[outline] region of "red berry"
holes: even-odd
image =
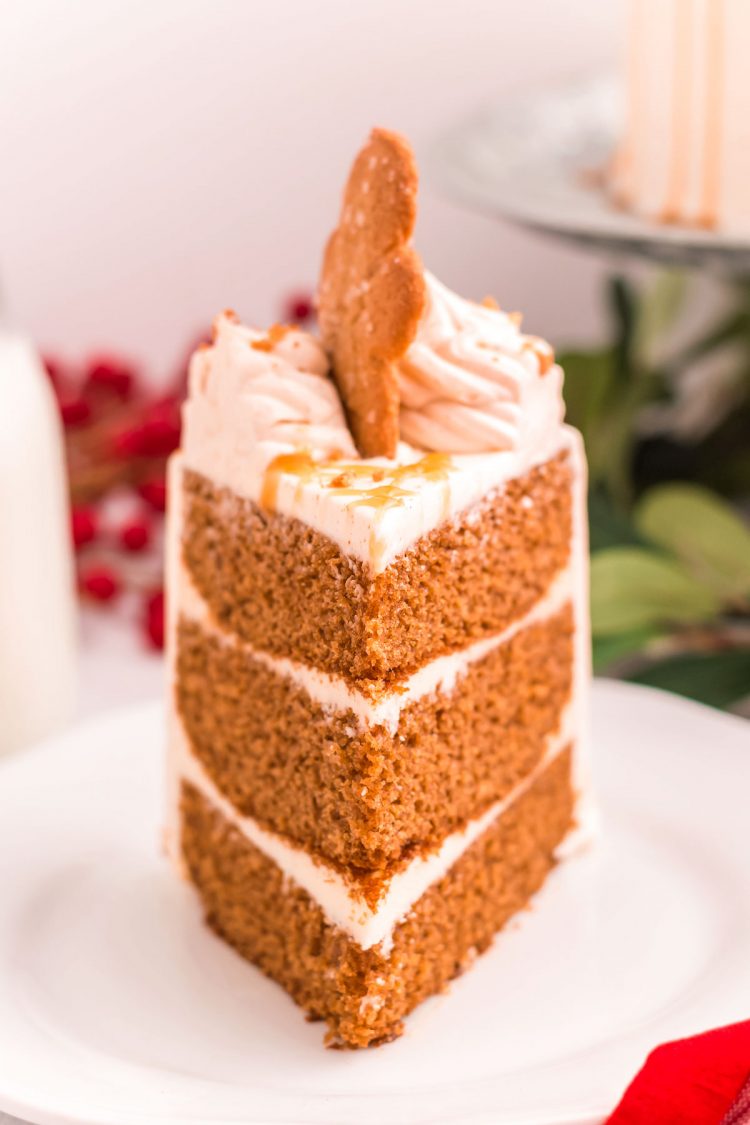
[[[166,511],[167,491],[166,481],[162,478],[142,482],[138,487],[138,493],[144,501],[157,511],[162,512]]]
[[[135,387],[136,377],[133,367],[124,361],[114,356],[103,354],[90,358],[87,369],[86,387],[90,389],[94,388],[107,391],[124,402],[130,398]]]
[[[126,461],[144,455],[144,430],[142,426],[138,425],[115,434],[112,438],[112,451],[115,456]]]
[[[112,450],[115,455],[127,460],[139,457],[159,458],[167,456],[179,447],[181,431],[179,402],[171,396],[152,403],[142,413],[138,422],[114,435],[112,442]]]
[[[96,511],[92,508],[87,506],[73,507],[71,514],[72,534],[74,546],[78,550],[95,539],[98,531],[98,519]]]
[[[107,603],[119,594],[121,587],[119,578],[111,568],[104,566],[97,566],[89,569],[81,574],[80,584],[83,592],[95,600]]]
[[[135,518],[124,525],[120,530],[119,535],[120,543],[125,550],[135,553],[142,551],[148,546],[151,539],[151,525],[145,518]]]
[[[163,589],[146,597],[144,620],[144,629],[148,640],[155,649],[160,650],[164,648],[165,632],[165,602]]]
[[[167,423],[174,427],[179,428],[181,423],[181,408],[183,396],[171,393],[153,401],[148,406],[143,420],[147,424],[155,422]]]
[[[90,404],[82,398],[76,397],[60,402],[60,409],[63,423],[66,428],[74,428],[85,425],[89,422],[92,413]]]
[[[290,321],[296,323],[304,323],[312,317],[314,312],[313,296],[309,293],[300,291],[289,295],[285,300],[283,306],[283,320]]]
[[[154,457],[167,456],[179,447],[180,441],[180,427],[178,422],[166,417],[155,417],[146,421],[143,426],[141,440],[143,453],[147,456]]]

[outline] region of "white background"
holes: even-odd
[[[436,132],[484,100],[618,65],[620,48],[620,0],[141,0],[0,0],[0,276],[7,318],[31,331],[40,343],[74,357],[100,344],[123,348],[163,373],[197,330],[227,304],[258,324],[278,317],[281,294],[314,283],[322,244],[335,216],[347,165],[372,123],[401,129],[424,154]],[[599,262],[464,211],[443,200],[425,182],[417,241],[426,261],[447,283],[473,297],[493,292],[505,307],[524,309],[528,328],[562,342],[588,335],[597,328]]]

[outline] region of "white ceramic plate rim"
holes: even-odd
[[[43,1044],[48,1061],[59,1051],[71,1071],[67,1086],[58,1072],[35,1088],[0,1057],[0,1108],[45,1125],[161,1125],[253,1122],[352,1121],[492,1121],[509,1125],[592,1125],[604,1116],[647,1049],[667,1037],[741,1018],[750,1012],[750,964],[738,957],[737,943],[750,937],[750,875],[737,856],[737,834],[750,786],[750,729],[744,721],[647,689],[601,681],[594,688],[600,741],[609,716],[619,727],[630,724],[630,735],[643,739],[649,730],[655,732],[650,749],[633,745],[633,755],[641,764],[654,754],[654,784],[674,778],[676,791],[670,798],[679,816],[669,827],[685,834],[691,863],[721,866],[715,896],[732,927],[717,947],[722,953],[701,969],[688,994],[676,997],[655,1014],[647,1010],[591,1049],[562,1051],[557,1061],[536,1069],[412,1089],[384,1084],[364,1102],[350,1092],[324,1094],[294,1089],[231,1089],[231,1083],[161,1071],[91,1051],[59,1027],[45,1029],[44,1043],[30,1008],[28,1026],[22,1026],[26,1008],[14,1005],[15,1024],[8,1024],[8,1006],[0,1003],[0,1044],[11,1045],[27,1034],[31,1043]],[[96,749],[118,737],[146,731],[157,754],[161,719],[158,706],[113,713],[0,765],[0,823],[10,815],[2,794],[35,793],[64,775],[67,763],[90,761],[92,790],[106,783],[109,759]],[[13,994],[12,974],[1,935],[14,921],[4,900],[0,901],[0,997]],[[108,1069],[88,1099],[73,1071],[95,1063]],[[398,1043],[381,1051],[364,1054],[373,1061],[367,1074],[386,1080]],[[635,801],[646,835],[656,806],[646,790],[634,785],[628,799]],[[90,830],[86,823],[86,800],[77,808],[77,832],[105,833],[104,824],[92,814]],[[146,831],[151,842],[157,827],[132,821],[122,847]],[[431,1019],[422,1017],[413,1038],[430,1050]],[[12,869],[7,852],[23,854],[24,840],[19,835],[6,841],[6,873]],[[457,988],[444,1010],[458,1012],[462,1000]],[[281,992],[269,984],[271,1003],[287,1003]],[[712,816],[698,816],[700,800],[707,802]],[[650,918],[633,919],[634,929],[651,924]],[[627,784],[627,773],[614,771],[617,784]],[[301,1034],[311,1034],[295,1010]],[[17,873],[17,890],[24,890],[24,874]],[[184,924],[198,929],[196,914]],[[259,975],[240,964],[241,974]],[[502,958],[502,948],[485,956]]]

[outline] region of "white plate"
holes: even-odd
[[[110,715],[2,765],[0,781],[0,1108],[43,1124],[148,1125],[272,1122],[492,1122],[496,1125],[598,1122],[653,1046],[663,1040],[750,1015],[750,727],[742,721],[645,689],[599,681],[594,694],[594,734],[604,828],[594,850],[560,868],[528,911],[466,975],[411,1016],[403,1039],[376,1051],[353,1053],[324,1051],[321,1024],[308,1024],[285,994],[205,930],[191,891],[173,878],[158,850],[162,761],[162,713],[152,706]]]
[[[440,137],[432,156],[432,170],[461,201],[486,212],[603,251],[633,253],[676,266],[692,265],[745,276],[750,272],[750,240],[726,233],[653,223],[615,208],[595,181],[597,172],[604,168],[620,135],[618,86],[609,79],[599,78],[509,99],[484,108]]]

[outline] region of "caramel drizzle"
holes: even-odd
[[[276,323],[269,328],[265,336],[250,341],[250,347],[256,350],[267,352],[272,352],[278,343],[280,343],[288,333],[294,331],[296,326],[292,325]]]
[[[301,499],[305,485],[313,481],[333,490],[337,496],[349,498],[346,508],[369,508],[376,511],[398,508],[416,494],[418,485],[426,481],[444,483],[442,518],[447,519],[450,509],[450,474],[454,464],[451,456],[443,453],[429,453],[410,465],[378,466],[340,460],[316,461],[308,451],[277,455],[267,467],[262,485],[260,502],[263,509],[274,510],[277,506],[279,489],[282,477],[291,477],[297,480],[295,500]],[[373,530],[370,541],[371,560],[376,565],[388,545]]]

